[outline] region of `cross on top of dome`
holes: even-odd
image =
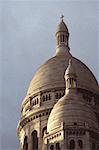
[[[64,15],[61,15],[60,19],[61,17],[61,21],[63,21]]]

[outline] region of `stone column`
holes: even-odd
[[[32,150],[32,139],[30,130],[30,126],[29,124],[28,131],[28,150]]]
[[[88,130],[87,132],[86,130],[85,141],[85,150],[91,150],[90,135]]]

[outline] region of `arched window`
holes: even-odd
[[[34,101],[34,105],[36,105],[36,98]]]
[[[82,140],[78,140],[78,144],[79,148],[83,149],[81,148],[83,148],[83,144]]]
[[[59,98],[61,98],[61,93],[59,93]]]
[[[56,99],[58,99],[58,93],[56,93],[55,96]]]
[[[60,150],[60,144],[58,143],[56,143],[56,150]]]
[[[70,77],[70,83],[69,87],[72,87],[72,79]]]
[[[44,135],[44,133],[47,129],[46,125],[42,130],[42,138]]]
[[[38,103],[38,97],[37,99],[37,105]]]
[[[51,95],[49,93],[49,101],[51,99]]]
[[[58,37],[57,43],[59,46],[59,35]]]
[[[45,101],[45,96],[43,96],[43,101]]]
[[[95,150],[96,146],[95,148],[95,143],[92,143],[92,150]]]
[[[69,88],[69,79],[67,79],[66,84],[66,88]]]
[[[51,145],[50,148],[50,150],[54,150],[54,145]]]
[[[60,35],[60,40],[62,43],[62,35]]]
[[[32,150],[38,150],[38,142],[37,131],[35,129],[32,133]]]
[[[76,80],[73,80],[73,87],[77,87],[76,82],[77,84]]]
[[[48,99],[48,95],[46,95],[46,102]]]
[[[28,147],[27,136],[25,136],[24,141],[23,150],[28,150]]]
[[[63,43],[64,41],[64,34],[63,36]]]
[[[69,145],[70,149],[70,150],[74,150],[75,148],[75,141],[73,140],[70,141],[70,147]]]

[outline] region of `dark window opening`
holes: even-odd
[[[63,43],[64,41],[64,34],[63,36]]]
[[[95,143],[92,143],[92,150],[95,150]]]
[[[48,100],[48,96],[46,94],[46,102]]]
[[[23,148],[24,150],[28,150],[28,147],[27,136],[25,136]]]
[[[75,123],[74,121],[74,125],[77,125],[76,121]]]
[[[62,43],[62,36],[60,36],[60,40]]]
[[[37,105],[38,103],[38,97],[37,99]]]
[[[46,115],[48,115],[48,112],[46,112]]]
[[[49,93],[49,101],[51,99],[51,95]]]
[[[60,94],[62,93],[59,93],[59,97],[60,99],[62,95]]]
[[[83,148],[83,144],[82,140],[78,140],[78,144],[79,148],[83,149],[81,148]]]
[[[54,150],[54,145],[51,145],[50,148],[50,150]]]
[[[37,131],[35,129],[32,133],[32,150],[38,150],[38,142]]]
[[[34,100],[34,105],[36,105],[36,100]]]
[[[56,93],[55,96],[56,99],[58,99],[58,93]]]
[[[72,140],[70,142],[70,150],[74,150],[75,148],[75,142],[76,141]]]
[[[43,101],[45,101],[45,96],[43,96]]]
[[[60,144],[58,143],[56,143],[56,150],[60,150]]]

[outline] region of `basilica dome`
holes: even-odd
[[[58,26],[56,32],[56,56],[53,57],[47,61],[38,69],[30,83],[30,85],[28,89],[27,95],[32,94],[45,90],[49,90],[53,88],[65,88],[64,74],[68,64],[68,60],[71,58],[73,59],[74,65],[77,72],[78,80],[78,88],[85,89],[93,92],[94,93],[98,93],[99,91],[99,89],[98,84],[93,74],[86,65],[79,60],[73,57],[70,52],[69,43],[69,34],[67,26],[64,22],[63,19],[64,16],[62,14],[61,21]]]
[[[99,91],[98,83],[97,82],[93,74],[84,63],[83,63],[79,60],[75,58],[70,55],[69,56],[65,55],[56,55],[56,56],[52,58],[47,61],[38,69],[30,83],[27,94],[36,93],[40,91],[46,90],[54,88],[65,88],[65,85],[64,74],[67,67],[69,58],[71,58],[72,57],[76,71],[78,79],[78,88],[85,89],[93,92],[94,93],[98,93]]]

